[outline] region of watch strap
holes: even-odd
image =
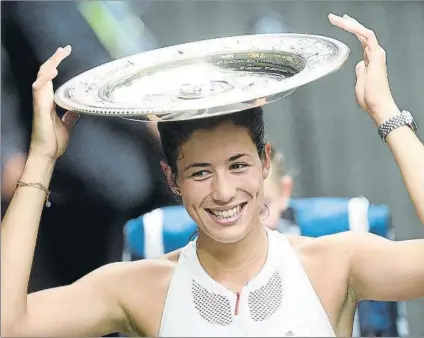
[[[417,126],[412,115],[409,111],[404,110],[379,126],[378,129],[378,133],[383,142],[386,143],[386,138],[389,133],[398,128],[404,126],[409,126],[414,132],[417,130]]]

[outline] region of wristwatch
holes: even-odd
[[[389,133],[394,130],[405,125],[410,127],[415,133],[418,127],[411,113],[407,110],[403,110],[398,114],[382,124],[378,128],[378,133],[384,143],[386,143],[386,138]]]

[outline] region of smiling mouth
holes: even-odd
[[[230,209],[224,210],[215,210],[206,208],[205,210],[214,218],[220,221],[229,221],[237,219],[240,215],[244,207],[246,206],[247,202],[244,202]]]

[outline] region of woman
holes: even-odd
[[[163,165],[172,189],[181,196],[186,208],[199,227],[199,238],[180,252],[169,254],[161,259],[112,264],[96,270],[72,285],[27,295],[27,286],[41,212],[46,197],[43,190],[49,183],[56,159],[65,151],[72,126],[78,115],[68,112],[61,122],[56,116],[53,106],[52,78],[57,74],[56,67],[70,52],[70,48],[59,49],[53,57],[42,66],[34,86],[34,121],[31,150],[21,181],[38,185],[18,187],[2,224],[1,328],[3,336],[97,336],[119,331],[129,335],[162,336],[295,336],[347,336],[351,334],[354,310],[358,301],[364,299],[389,300],[405,300],[424,296],[424,241],[419,240],[394,243],[368,234],[347,233],[315,239],[299,238],[293,239],[264,228],[258,219],[263,200],[263,180],[269,175],[270,145],[263,142],[263,123],[260,109],[208,120],[159,125],[167,163]],[[378,125],[399,113],[390,92],[387,79],[384,52],[373,33],[351,18],[330,15],[331,23],[357,35],[363,45],[365,60],[358,65],[356,93],[358,102]],[[391,131],[386,140],[398,164],[420,218],[424,222],[424,147],[409,127],[401,127]]]

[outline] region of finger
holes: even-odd
[[[360,41],[364,51],[363,56],[365,62],[365,66],[368,66],[370,57],[372,56],[372,53],[380,56],[385,57],[385,53],[384,49],[380,46],[375,35],[373,31],[369,30],[367,31],[370,31],[372,35],[376,42],[375,48],[371,50],[370,46],[368,44],[368,40],[363,37],[357,34],[355,34]],[[357,23],[361,25],[362,26],[357,20],[345,14],[344,17],[347,19]]]
[[[66,46],[65,48],[59,47],[52,57],[45,62],[41,67],[37,75],[37,78],[33,85],[33,89],[38,89],[42,87],[46,83],[58,75],[57,68],[61,61],[69,55],[71,51],[71,46]]]
[[[356,20],[352,18],[342,17],[333,14],[329,14],[329,21],[334,25],[338,27],[356,35],[360,37],[360,41],[364,39],[366,44],[372,51],[380,47],[374,32],[371,30],[365,27]]]
[[[80,114],[74,112],[68,111],[63,115],[62,120],[66,128],[67,128],[69,132],[75,124],[79,119],[80,118]]]
[[[32,88],[35,90],[37,90],[41,88],[48,82],[53,80],[58,74],[58,73],[57,69],[54,69],[47,72],[46,69],[43,73],[39,73],[35,82],[33,83]]]
[[[363,53],[363,60],[365,61],[365,65],[366,67],[369,63],[369,59],[366,51],[368,48],[366,39],[362,36],[358,34],[355,34],[355,35],[358,39],[360,42],[364,52]],[[344,18],[348,20],[350,20],[354,22],[359,23],[357,20],[353,18],[346,14],[344,14],[343,17]]]
[[[363,56],[365,63],[365,65],[368,65],[369,61],[366,52],[365,54],[365,49],[367,46],[367,42],[365,38],[358,34],[355,34],[354,32],[354,34],[358,39],[359,40],[364,51]],[[342,18],[333,14],[330,14],[329,17],[331,23],[339,27],[344,28],[337,24],[337,20]],[[354,22],[358,22],[357,21],[346,14],[344,14],[342,19],[349,20]]]
[[[363,48],[365,49],[366,45],[366,39],[362,36],[358,34],[356,34],[354,33],[360,42]],[[358,22],[357,20],[353,18],[346,14],[344,14],[343,17],[344,18],[348,20],[350,20],[354,22]]]
[[[63,48],[60,47],[49,60],[46,61],[44,65],[47,66],[47,65],[52,67],[53,68],[57,68],[63,59],[67,57],[71,53],[72,49],[73,48],[69,45],[68,45]]]
[[[358,81],[362,83],[365,79],[366,69],[364,62],[365,61],[361,61],[359,62],[358,62],[355,68],[356,78],[357,76],[357,83]]]
[[[71,52],[71,46],[67,45],[65,48],[59,47],[56,51],[40,68],[41,72],[43,70],[49,70],[56,69],[64,58],[66,58]]]
[[[49,59],[41,66],[37,75],[37,79],[33,84],[33,89],[40,89],[43,85],[57,76],[57,68],[62,61],[71,53],[71,46],[67,45],[65,48],[59,47],[53,56]]]

